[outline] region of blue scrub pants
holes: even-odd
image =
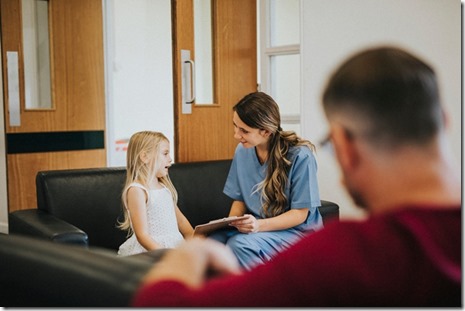
[[[266,262],[273,258],[276,254],[289,247],[311,231],[305,233],[295,229],[290,229],[277,231],[250,233],[241,233],[235,228],[219,230],[213,233],[208,237],[227,245],[233,252],[236,256],[240,264],[244,269],[249,270],[258,265]]]

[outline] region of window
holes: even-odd
[[[300,134],[301,79],[300,42],[300,0],[260,0],[260,23],[259,27],[260,53],[259,57],[260,61],[260,90],[269,94],[275,99],[280,108],[282,120],[282,127],[286,130],[293,130]]]

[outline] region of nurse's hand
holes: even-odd
[[[240,233],[249,233],[258,232],[260,228],[259,222],[253,215],[249,214],[248,214],[243,215],[248,217],[247,218],[240,220],[235,221],[230,224],[230,225],[236,227]]]

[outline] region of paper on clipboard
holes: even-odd
[[[231,222],[244,219],[248,217],[246,216],[229,216],[231,217],[227,217],[219,219],[213,220],[205,224],[197,225],[194,230],[194,236],[197,235],[205,235],[205,236],[214,231],[224,227],[228,226]]]

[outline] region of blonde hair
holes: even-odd
[[[127,172],[125,185],[122,193],[122,197],[124,217],[123,221],[118,223],[118,227],[122,230],[127,230],[129,236],[132,232],[131,222],[127,204],[127,193],[130,185],[135,182],[139,183],[148,189],[151,181],[156,177],[160,183],[169,189],[172,195],[175,206],[177,203],[177,192],[168,175],[159,178],[155,176],[159,166],[158,159],[158,154],[161,142],[165,141],[169,142],[165,135],[159,132],[147,131],[141,131],[132,135],[129,142],[127,151],[126,168]],[[148,163],[144,163],[142,160],[143,155],[149,159]]]
[[[264,180],[256,186],[256,191],[261,191],[261,196],[263,207],[263,214],[267,217],[273,217],[284,213],[288,204],[288,199],[285,194],[285,188],[288,183],[288,173],[292,163],[287,157],[290,147],[295,146],[307,146],[310,150],[315,151],[315,146],[309,141],[301,138],[293,131],[283,131],[280,125],[281,122],[279,108],[277,104],[272,97],[262,92],[255,92],[247,95],[238,102],[233,108],[243,122],[247,125],[253,128],[266,130],[271,133],[269,143],[267,166],[267,174]]]

